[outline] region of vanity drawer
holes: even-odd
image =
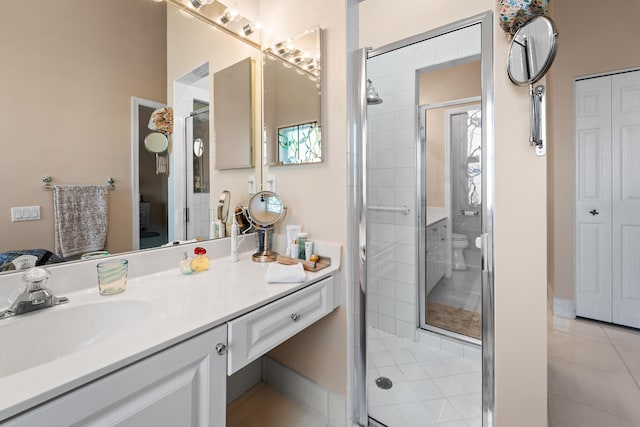
[[[232,374],[310,325],[333,310],[334,306],[334,278],[330,277],[247,314],[228,323],[228,375]]]

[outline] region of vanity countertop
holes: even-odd
[[[434,224],[447,218],[446,214],[442,213],[429,213],[428,211],[426,218],[426,222],[427,220],[426,226],[428,227]]]
[[[63,295],[69,297],[70,303],[34,313],[3,320],[0,324],[0,337],[6,337],[2,330],[9,331],[16,322],[35,322],[49,310],[70,310],[81,305],[102,304],[121,302],[143,302],[149,310],[116,333],[97,342],[85,342],[79,349],[43,364],[0,378],[0,421],[79,386],[159,351],[285,296],[335,273],[339,268],[339,256],[334,259],[331,266],[318,272],[307,272],[307,282],[292,284],[269,284],[266,280],[267,264],[252,262],[249,253],[244,253],[240,262],[231,263],[228,258],[213,259],[210,270],[190,275],[182,275],[175,266],[165,271],[129,279],[125,292],[107,297],[99,295],[97,286]],[[38,331],[33,329],[28,336],[13,337],[10,331],[8,342],[2,342],[4,352],[37,351],[37,347],[28,343],[38,341]],[[5,375],[0,366],[0,375]],[[83,319],[77,319],[79,325]]]

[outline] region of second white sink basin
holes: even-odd
[[[130,325],[149,317],[152,311],[152,305],[140,300],[113,301],[97,302],[75,305],[71,302],[67,304],[49,308],[27,314],[0,320],[0,342],[19,343],[19,348],[4,347],[0,366],[0,378],[35,367],[78,351],[92,344],[102,341],[122,332]]]

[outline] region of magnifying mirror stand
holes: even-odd
[[[252,260],[256,262],[264,263],[273,262],[277,260],[278,253],[271,250],[270,231],[273,229],[270,227],[268,228],[258,228],[258,236],[260,240],[258,247],[258,251],[252,255]]]
[[[543,157],[546,153],[546,147],[544,143],[544,139],[546,136],[546,116],[545,93],[545,85],[539,85],[534,88],[533,82],[529,85],[530,101],[530,136],[529,140],[531,146],[535,146],[536,154]]]

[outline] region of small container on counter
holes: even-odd
[[[210,261],[206,254],[206,249],[197,246],[194,250],[195,257],[191,261],[190,265],[193,272],[200,272],[208,270],[210,266]]]
[[[180,271],[184,274],[192,274],[193,272],[191,265],[193,258],[189,256],[188,256],[187,252],[183,252],[183,259],[180,261],[179,266]]]
[[[297,234],[298,246],[298,254],[297,258],[300,259],[305,260],[305,244],[307,240],[308,234],[309,233],[303,232]]]
[[[314,243],[313,241],[308,241],[308,239],[305,243],[305,259],[306,261],[310,261],[310,258],[313,253],[313,249]]]
[[[292,258],[298,259],[299,251],[298,241],[294,239],[290,244],[289,250],[290,254],[289,256]]]

